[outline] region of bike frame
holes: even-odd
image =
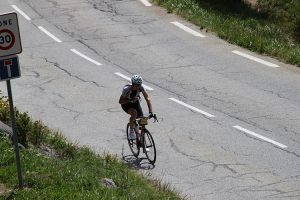
[[[156,159],[156,150],[153,138],[150,132],[146,129],[146,125],[148,125],[148,121],[150,118],[154,118],[154,122],[157,121],[156,115],[152,115],[147,117],[142,117],[138,119],[135,120],[134,125],[135,123],[135,130],[136,136],[137,136],[135,140],[128,140],[128,143],[130,148],[132,152],[135,157],[138,157],[141,148],[143,149],[143,153],[145,153],[147,157],[151,164],[154,164]],[[128,135],[129,122],[127,125],[127,133]],[[147,139],[146,136],[146,131],[147,133]],[[151,153],[149,155],[149,152],[153,152]],[[140,127],[137,129],[136,127]]]

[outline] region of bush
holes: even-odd
[[[298,0],[258,0],[258,4],[261,9],[262,12],[266,13],[269,19],[278,25],[280,25],[280,29],[281,28],[287,32],[292,32],[295,39],[299,44],[300,42],[300,1]]]
[[[32,129],[32,123],[30,118],[27,113],[20,113],[15,107],[16,125],[17,132],[18,138],[18,142],[24,146],[27,147],[28,145],[27,139],[27,135],[29,134]],[[11,121],[10,110],[9,101],[2,98],[0,98],[0,121],[1,121],[11,127],[12,122]]]

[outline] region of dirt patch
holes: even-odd
[[[5,186],[4,185],[0,183],[0,196],[4,195],[5,194],[7,190]]]
[[[0,183],[0,197],[3,196],[1,197],[8,195],[6,194],[10,191],[5,187],[6,186]]]
[[[245,0],[245,2],[247,2],[251,5],[255,6],[257,4],[257,0]]]
[[[257,8],[258,7],[257,0],[242,0],[252,8]]]

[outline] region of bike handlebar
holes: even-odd
[[[154,118],[154,122],[158,122],[158,120],[156,114],[150,114],[148,117],[148,119]]]

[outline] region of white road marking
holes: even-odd
[[[140,0],[144,5],[148,7],[151,6],[153,5],[146,0]]]
[[[118,72],[115,72],[115,75],[119,76],[131,82],[131,78],[128,77]],[[142,85],[146,90],[153,91],[154,89],[150,87],[143,84]]]
[[[76,54],[89,61],[99,66],[103,65],[102,64],[85,55],[74,49],[70,49],[72,52]]]
[[[26,20],[30,21],[32,19],[27,15],[20,9],[15,5],[11,5],[11,7],[21,14]]]
[[[42,26],[38,26],[38,28],[50,37],[56,41],[56,42],[61,43],[62,41],[48,31],[44,28]]]
[[[260,63],[270,67],[275,67],[273,68],[281,67],[277,65],[266,61],[256,57],[252,56],[248,54],[246,54],[236,50],[233,50],[235,51],[231,51],[234,53],[241,56],[249,59]]]
[[[197,108],[187,104],[174,98],[169,98],[169,100],[171,100],[186,107],[202,114],[206,116],[211,118],[216,116],[213,115],[208,113]]]
[[[244,128],[240,126],[232,126],[235,128],[243,132],[251,135],[265,141],[273,144],[282,148],[287,148],[287,146],[273,140],[266,137],[260,135]]]
[[[184,25],[176,21],[172,22],[171,23],[183,30],[197,37],[202,37],[202,38],[206,37],[206,36],[200,33],[195,31]]]

